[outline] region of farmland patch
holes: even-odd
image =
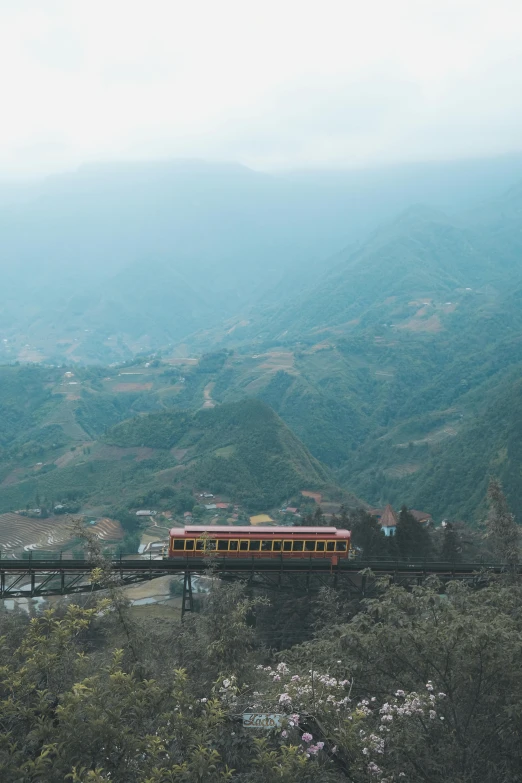
[[[111,388],[115,392],[132,392],[147,391],[151,390],[153,385],[152,382],[144,383],[137,383],[125,382],[116,384]]]

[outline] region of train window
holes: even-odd
[[[316,546],[316,551],[320,552],[324,552],[325,550],[325,541],[317,541]]]
[[[216,543],[218,544],[217,549],[218,547],[218,551],[228,551],[228,540],[220,540]]]
[[[173,544],[173,549],[178,551],[180,550],[184,550],[184,540],[182,539],[174,539]]]
[[[273,551],[280,552],[282,548],[282,542],[277,540],[273,542]]]
[[[205,546],[205,540],[203,539],[198,539],[196,542],[196,550],[200,551],[204,550]]]
[[[326,547],[327,551],[331,552],[335,551],[335,541],[326,541],[327,545]]]
[[[283,551],[291,551],[292,549],[292,542],[291,540],[289,541],[283,541]]]
[[[238,544],[239,544],[238,540],[230,540],[229,543],[229,550],[232,551],[237,551],[238,549]]]
[[[259,551],[260,549],[261,541],[259,540],[250,540],[249,545],[250,552],[251,551]]]
[[[270,540],[263,540],[262,543],[262,548],[261,546],[262,551],[272,551],[272,541]]]
[[[304,541],[295,541],[294,539],[293,544],[293,551],[303,551],[304,545]]]
[[[240,551],[248,551],[249,543],[249,541],[247,540],[241,540],[240,543]]]
[[[336,544],[336,551],[340,551],[345,552],[347,548],[347,542],[345,541],[337,541]]]
[[[194,539],[188,539],[186,540],[185,541],[185,550],[194,550]]]
[[[315,541],[311,540],[312,541],[306,541],[305,544],[305,550],[310,552],[314,552],[315,550]]]
[[[209,551],[215,551],[216,549],[216,545],[217,543],[215,539],[208,539],[206,543],[206,550]]]

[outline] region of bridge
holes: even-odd
[[[270,558],[224,558],[214,555],[198,558],[156,558],[151,554],[149,558],[122,555],[105,559],[120,586],[130,585],[168,575],[184,575],[183,612],[193,609],[192,575],[206,573],[210,567],[224,578],[241,578],[249,583],[265,587],[282,589],[292,587],[312,591],[324,586],[338,587],[343,586],[356,595],[364,596],[377,577],[388,577],[392,582],[407,587],[422,584],[429,576],[436,576],[443,583],[454,580],[464,581],[476,587],[483,585],[489,574],[501,574],[506,567],[498,563],[453,563],[421,560],[357,559],[341,561],[333,567],[328,557],[318,558],[287,559],[282,556]],[[62,556],[46,556],[42,553],[30,553],[22,558],[0,558],[0,599],[25,597],[30,598],[72,594],[106,589],[105,584],[91,581],[93,562],[86,559],[67,559]],[[522,573],[522,566],[517,566],[518,573]]]

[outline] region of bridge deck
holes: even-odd
[[[399,583],[407,584],[418,583],[431,574],[445,581],[452,579],[473,580],[480,572],[500,573],[505,567],[497,563],[459,563],[411,561],[369,560],[360,559],[341,561],[333,567],[329,559],[307,558],[292,560],[283,557],[269,558],[177,558],[161,559],[127,558],[123,556],[109,560],[113,573],[119,576],[121,585],[131,584],[171,574],[190,573],[194,574],[206,572],[211,562],[214,569],[221,573],[251,575],[257,575],[264,579],[267,585],[281,584],[282,575],[321,575],[333,578],[334,584],[341,578],[349,579],[354,586],[363,582],[361,571],[368,569],[376,575],[388,575]],[[0,559],[0,598],[27,597],[67,594],[102,589],[100,585],[93,584],[90,579],[92,563],[84,559],[50,559],[32,556],[22,559]]]

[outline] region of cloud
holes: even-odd
[[[22,175],[43,173],[97,160],[183,156],[236,160],[261,168],[312,165],[343,165],[495,153],[519,148],[522,128],[522,4],[517,0],[390,0],[312,0],[190,0],[89,0],[0,0],[0,82],[3,112],[0,127],[0,175]]]

